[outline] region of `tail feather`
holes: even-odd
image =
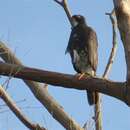
[[[97,98],[97,92],[87,91],[87,96],[89,105],[93,105],[97,103],[98,99],[97,100],[98,96]]]

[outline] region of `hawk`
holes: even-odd
[[[81,15],[75,15],[71,17],[74,23],[74,27],[72,27],[72,29],[69,40],[68,45],[66,49],[66,54],[67,52],[70,54],[73,67],[76,71],[78,73],[83,74],[83,73],[87,75],[87,74],[92,76],[96,75],[97,66],[98,62],[98,52],[97,54],[98,43],[96,34],[94,30],[86,24],[85,18]],[[96,104],[97,100],[96,92],[93,92],[89,90],[90,91],[87,91],[88,102],[90,106],[91,105]]]

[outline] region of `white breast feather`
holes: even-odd
[[[80,60],[78,59],[80,58],[78,54],[77,50],[74,49],[73,52],[73,62],[75,63]]]

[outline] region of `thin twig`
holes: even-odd
[[[64,10],[67,16],[72,27],[74,26],[73,20],[72,19],[72,15],[70,9],[69,9],[67,4],[67,0],[63,0],[59,1],[60,0],[53,0],[60,5],[62,7],[63,7]]]
[[[21,109],[19,110],[28,109],[43,109],[43,107],[39,106],[27,106],[23,107],[18,107]],[[1,109],[0,114],[2,114],[8,112],[10,112],[10,109],[8,109],[4,110],[6,109],[2,110]],[[6,106],[7,106],[7,105],[6,104]]]
[[[16,104],[18,104],[26,101],[26,99],[21,99],[23,100],[15,101]],[[0,104],[0,107],[6,107],[8,105],[4,104]],[[3,86],[2,84],[1,86]]]
[[[22,120],[20,121],[24,123],[23,124],[27,127],[32,130],[37,130],[35,129],[39,128],[39,130],[47,130],[45,128],[41,127],[37,124],[33,124],[21,111],[17,106],[15,103],[3,88],[0,84],[0,96],[7,105],[19,119],[20,120]]]
[[[112,25],[113,37],[113,45],[110,55],[106,68],[103,75],[103,78],[107,78],[112,66],[113,62],[114,61],[117,49],[117,40],[116,27],[116,23],[114,18],[113,15],[114,11],[111,15],[111,13],[106,13],[106,15],[109,15]]]

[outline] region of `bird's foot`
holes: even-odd
[[[87,73],[78,73],[77,72],[76,77],[78,77],[78,81],[79,80],[87,78],[93,77],[91,74]]]
[[[87,77],[86,73],[77,73],[76,76],[78,79],[79,80],[83,79]]]
[[[83,73],[79,75],[78,79],[81,80],[85,75],[85,73]]]

